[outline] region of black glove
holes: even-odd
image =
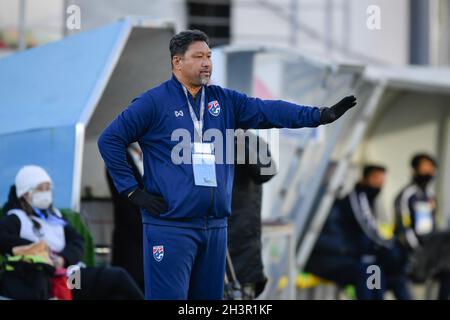
[[[168,208],[167,204],[163,197],[149,193],[144,190],[137,189],[131,193],[128,197],[130,201],[134,204],[147,210],[150,214],[154,216],[158,216],[163,213],[167,212]]]
[[[331,107],[327,108],[327,107],[321,109],[320,120],[321,124],[327,124],[333,122],[339,118],[348,110],[356,105],[356,98],[352,95],[350,96],[344,97],[343,99]]]

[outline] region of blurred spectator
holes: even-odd
[[[266,143],[263,139],[256,136],[249,131],[236,131],[235,146],[236,146],[235,159],[236,160],[239,150],[245,150],[245,163],[240,163],[236,161],[232,200],[232,213],[228,221],[228,247],[233,265],[235,269],[237,277],[242,288],[242,299],[253,299],[259,295],[263,290],[267,281],[263,271],[262,257],[261,252],[262,248],[261,241],[261,216],[262,184],[270,180],[276,174],[276,167]],[[267,157],[266,161],[262,161],[259,150],[267,150]],[[250,155],[255,155],[256,163],[250,163]],[[271,170],[264,175],[261,171],[262,167]],[[254,145],[250,141],[258,142]],[[246,136],[250,138],[243,138]]]
[[[378,165],[369,165],[364,168],[362,180],[357,184],[350,194],[334,203],[327,221],[306,266],[305,270],[321,277],[335,282],[339,285],[353,285],[358,299],[370,300],[375,299],[382,299],[386,288],[392,288],[397,299],[410,299],[410,294],[406,287],[406,278],[401,271],[396,267],[399,256],[395,241],[385,239],[379,231],[376,219],[376,200],[384,184],[387,169]],[[380,288],[368,288],[367,282],[369,275],[367,268],[372,265],[380,266]]]
[[[436,174],[437,165],[435,159],[427,154],[422,153],[414,156],[411,161],[411,165],[413,172],[412,180],[398,195],[395,201],[396,223],[395,232],[401,244],[403,257],[402,262],[407,269],[408,259],[413,251],[425,246],[435,246],[431,244],[446,238],[432,237],[436,232],[436,198],[433,190],[432,183]],[[450,299],[450,275],[449,271],[442,270],[438,272],[434,270],[436,276],[440,283],[440,288],[438,296],[439,299]],[[445,256],[441,256],[436,258],[446,258]],[[436,262],[434,268],[438,267]]]
[[[128,271],[133,278],[140,287],[143,292],[144,289],[143,252],[143,234],[140,208],[129,201],[128,198],[118,193],[110,176],[106,170],[108,184],[112,197],[114,208],[114,227],[112,243],[112,265],[121,267]],[[143,179],[143,166],[142,151],[137,143],[132,143],[127,150],[127,161],[133,170],[134,176],[140,188],[144,188]]]

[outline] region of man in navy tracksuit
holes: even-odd
[[[207,84],[212,73],[211,54],[207,37],[202,31],[190,30],[175,35],[170,42],[171,61],[173,75],[171,79],[141,94],[105,129],[98,141],[99,150],[116,187],[119,192],[141,207],[144,227],[144,254],[145,294],[147,299],[223,299],[225,261],[227,240],[227,219],[230,215],[234,168],[233,162],[215,160],[214,152],[225,154],[226,143],[215,144],[213,148],[221,148],[213,151],[205,133],[209,129],[219,130],[225,138],[227,129],[316,127],[334,121],[356,104],[355,96],[348,96],[330,108],[306,107],[283,101],[274,101],[251,98],[235,91]],[[144,154],[144,190],[140,189],[126,160],[126,150],[128,145],[136,140],[139,144]],[[187,157],[193,161],[179,163],[173,160],[173,150],[179,147],[179,139],[172,139],[172,134],[178,129],[185,129],[190,135],[191,154]]]

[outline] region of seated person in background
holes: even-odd
[[[427,240],[432,238],[430,236],[436,232],[436,198],[432,186],[432,182],[435,176],[437,167],[436,161],[429,154],[416,154],[411,161],[411,165],[413,172],[412,181],[405,187],[401,191],[396,198],[395,203],[396,220],[395,233],[398,238],[401,245],[401,250],[404,257],[402,261],[406,270],[408,263],[408,259],[413,251],[427,244]],[[438,299],[450,299],[450,272],[444,270],[434,274],[440,283],[440,287]]]
[[[369,165],[364,168],[362,180],[356,185],[349,195],[335,202],[325,225],[307,264],[305,270],[321,277],[335,282],[340,285],[354,285],[357,299],[383,299],[384,293],[388,287],[393,289],[397,299],[410,299],[409,291],[406,286],[406,277],[396,268],[398,256],[396,241],[387,240],[380,234],[375,217],[375,201],[384,184],[386,168],[376,165]],[[372,265],[380,267],[380,287],[369,288],[367,281],[371,274],[367,268]]]
[[[6,215],[0,222],[0,254],[14,254],[15,248],[34,243],[44,241],[51,251],[50,256],[55,268],[66,268],[79,262],[83,254],[84,248],[84,242],[82,238],[62,216],[59,210],[52,205],[52,180],[46,171],[41,167],[30,165],[22,168],[18,173],[15,180],[15,185],[11,188],[8,200],[3,209]],[[72,290],[73,299],[143,299],[142,293],[126,272],[120,268],[80,268],[81,288]]]

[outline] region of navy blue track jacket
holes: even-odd
[[[133,100],[129,106],[119,115],[112,122],[103,132],[98,141],[98,146],[107,168],[117,189],[121,194],[125,195],[139,187],[126,160],[126,148],[131,143],[137,141],[142,149],[144,157],[144,184],[147,192],[161,195],[168,204],[168,211],[156,217],[142,209],[143,223],[201,228],[206,227],[223,227],[227,225],[227,218],[231,212],[231,201],[234,172],[233,164],[216,164],[217,187],[195,186],[192,164],[174,164],[171,159],[172,149],[181,141],[171,141],[171,135],[174,130],[183,128],[190,132],[192,142],[194,138],[194,126],[190,116],[188,104],[180,82],[173,75],[171,79],[145,92]],[[249,97],[241,93],[214,85],[207,85],[205,89],[205,107],[203,132],[211,128],[220,130],[225,140],[227,129],[251,129],[318,127],[320,123],[320,110],[316,107],[307,107],[279,100],[265,100]],[[216,100],[220,107],[220,112],[208,112],[207,104]],[[193,98],[189,95],[191,106],[195,105]],[[227,147],[224,141],[223,148]]]

